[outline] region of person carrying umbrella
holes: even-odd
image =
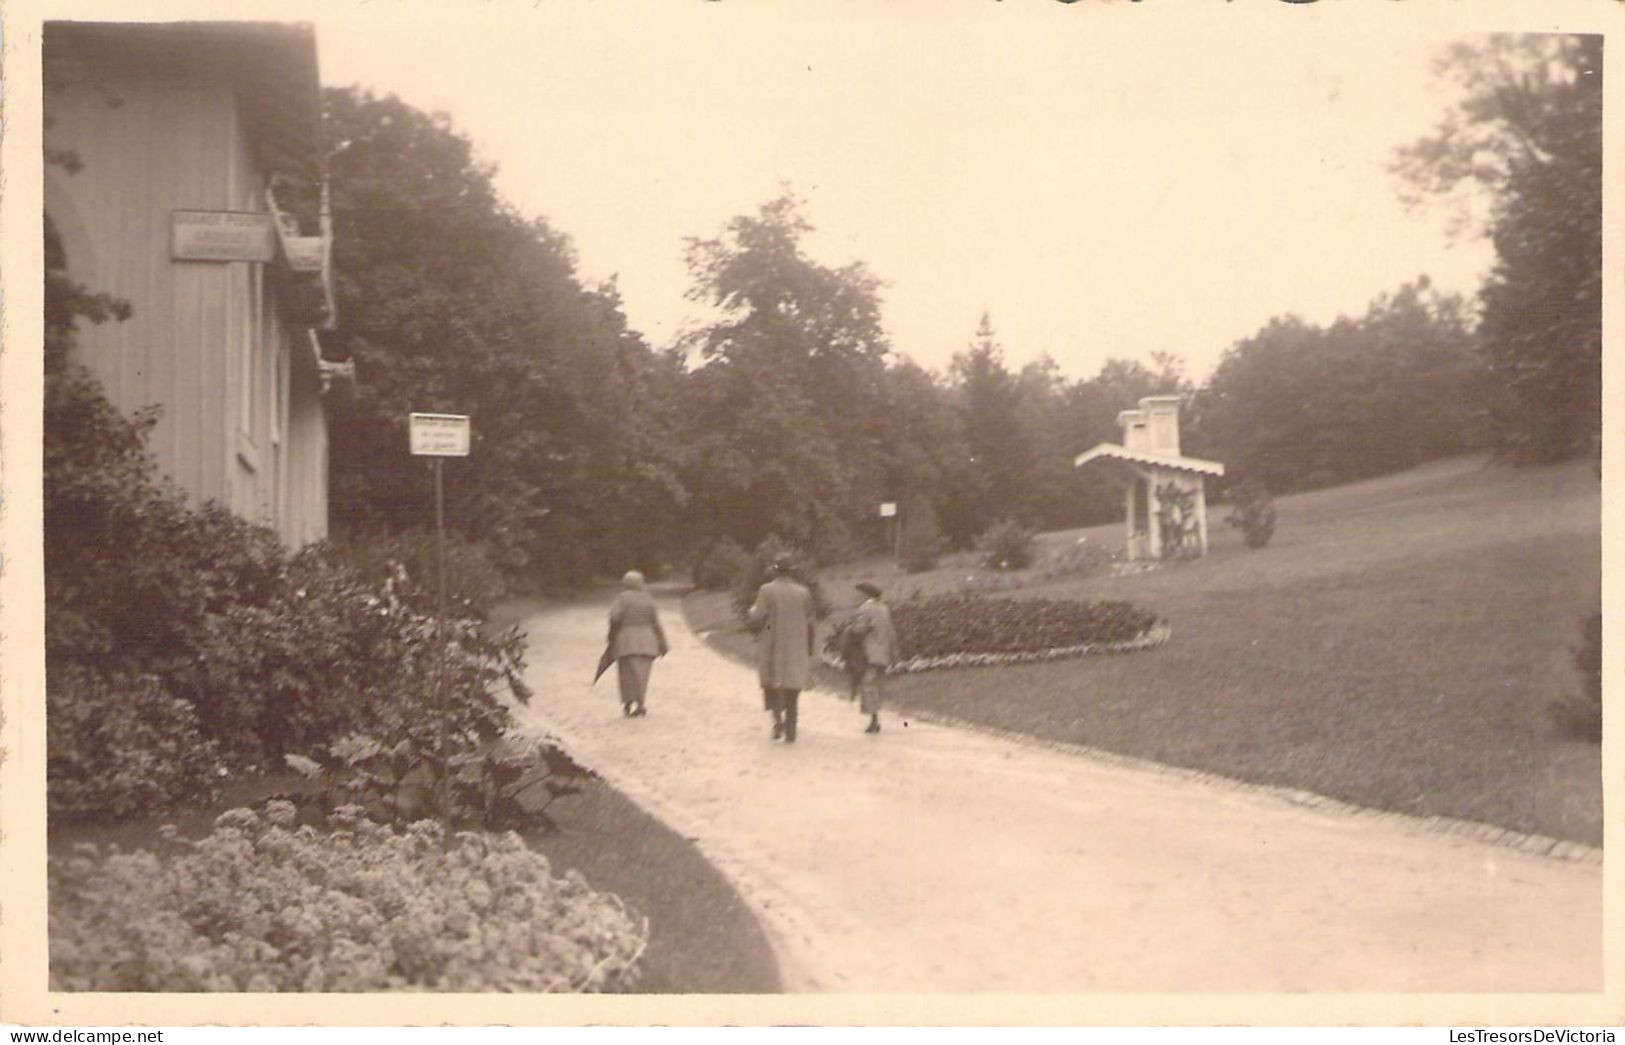
[[[609,611],[609,629],[606,647],[597,672],[602,675],[612,661],[617,665],[623,714],[629,717],[643,717],[646,713],[646,692],[654,660],[670,651],[660,620],[655,601],[646,589],[644,574],[633,569],[623,576],[623,589],[614,600]]]

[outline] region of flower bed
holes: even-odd
[[[931,657],[921,656],[904,659],[890,667],[887,674],[903,674],[950,667],[994,666],[1055,660],[1094,654],[1131,652],[1150,649],[1165,643],[1172,635],[1167,622],[1159,621],[1137,638],[1107,642],[1089,642],[1030,651],[998,653],[957,653]]]
[[[1147,611],[1122,602],[1090,602],[1044,599],[988,598],[961,593],[907,600],[892,607],[901,649],[901,659],[888,670],[895,675],[947,667],[988,666],[1058,659],[1097,653],[1143,650],[1165,643],[1171,633],[1168,624]],[[825,660],[838,666],[838,655],[826,649]]]
[[[335,815],[340,829],[323,833],[309,826],[294,827],[294,807],[273,801],[263,818],[246,808],[223,813],[210,836],[194,842],[174,840],[171,852],[104,853],[91,844],[50,862],[50,983],[54,990],[147,991],[599,991],[634,986],[649,927],[632,919],[616,896],[593,891],[575,871],[554,878],[547,860],[512,833],[458,832],[448,845],[438,824],[424,820],[401,832],[369,821],[354,807]]]

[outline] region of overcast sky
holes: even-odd
[[[1089,377],[1111,355],[1144,360],[1159,349],[1183,356],[1193,377],[1204,378],[1227,346],[1285,311],[1326,322],[1424,272],[1445,288],[1474,292],[1490,258],[1484,240],[1450,241],[1442,211],[1406,212],[1388,167],[1394,147],[1429,131],[1453,97],[1430,63],[1452,36],[1410,27],[1354,29],[1348,20],[1278,18],[1240,32],[1215,32],[1215,22],[1142,20],[1083,5],[896,0],[883,4],[663,4],[657,5],[549,4],[480,21],[366,6],[316,19],[325,81],[394,93],[415,106],[446,111],[484,159],[499,165],[498,188],[525,214],[544,218],[573,239],[586,280],[617,276],[631,324],[659,347],[703,314],[686,296],[683,237],[714,235],[730,216],[754,210],[787,182],[807,203],[810,254],[831,265],[861,259],[884,281],[884,317],[895,348],[936,369],[969,341],[984,308],[1016,366],[1047,351],[1070,377]]]

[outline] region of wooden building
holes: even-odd
[[[1204,479],[1225,474],[1221,463],[1181,456],[1179,434],[1179,396],[1154,396],[1140,399],[1138,410],[1122,411],[1117,418],[1124,431],[1123,445],[1101,443],[1075,458],[1075,465],[1103,475],[1124,490],[1127,558],[1134,560],[1162,558],[1165,554],[1206,554],[1208,542]],[[1170,519],[1158,492],[1171,486],[1184,497],[1191,513],[1188,519]]]
[[[44,28],[45,207],[73,280],[128,301],[134,312],[126,321],[80,326],[76,357],[98,376],[112,401],[127,412],[153,404],[162,410],[149,444],[162,469],[196,501],[217,500],[240,516],[272,526],[292,548],[327,535],[328,435],[324,394],[344,368],[323,360],[317,333],[332,323],[320,92],[314,31],[310,26],[244,22],[135,24],[54,22]]]

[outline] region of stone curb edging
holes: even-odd
[[[1044,662],[1081,656],[1133,652],[1154,648],[1167,642],[1171,636],[1171,628],[1166,621],[1160,621],[1134,639],[1111,642],[1097,642],[1032,651],[999,653],[956,653],[929,657],[918,656],[893,664],[887,671],[887,675],[901,675],[946,668],[1000,666],[1022,663]],[[820,660],[828,667],[842,670],[843,664],[839,657],[826,651],[821,653]]]
[[[1306,790],[1250,782],[1208,771],[1162,763],[1077,744],[1047,739],[1000,728],[984,726],[945,714],[908,710],[907,716],[929,723],[994,737],[1011,743],[1089,759],[1112,766],[1173,777],[1232,792],[1255,794],[1335,815],[1401,823],[1429,833],[1457,837],[1538,856],[1599,867],[1603,865],[1604,849],[1538,834],[1521,832],[1483,822],[1443,816],[1420,816],[1354,804]]]

